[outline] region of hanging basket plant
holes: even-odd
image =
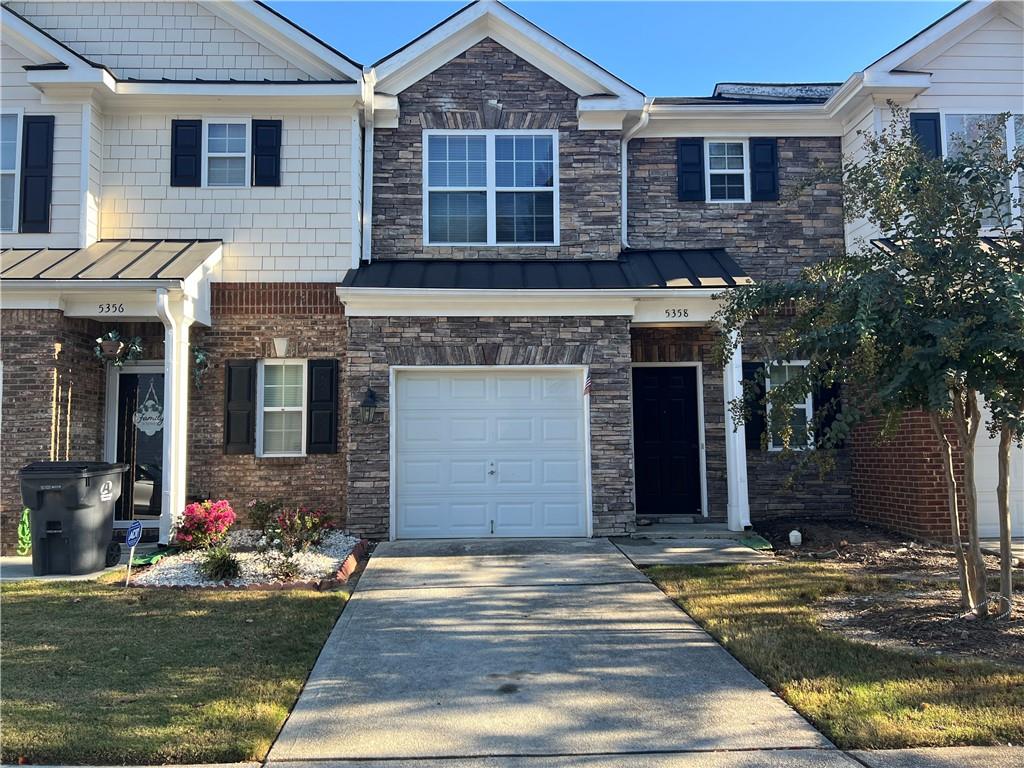
[[[123,338],[117,330],[110,330],[97,339],[94,351],[97,357],[102,360],[111,362],[115,367],[122,367],[127,362],[139,359],[143,353],[142,341],[140,337]]]
[[[202,379],[209,370],[211,366],[209,352],[199,347],[193,347],[193,380],[197,389],[201,388]]]

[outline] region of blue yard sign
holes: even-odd
[[[127,588],[130,578],[132,561],[134,558],[135,547],[141,540],[143,529],[142,521],[133,521],[127,529],[126,538],[126,544],[130,549],[128,560],[125,585]]]

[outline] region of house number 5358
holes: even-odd
[[[676,319],[689,317],[689,311],[685,308],[665,308],[665,319]]]
[[[124,304],[116,302],[114,303],[101,303],[97,305],[99,315],[100,314],[117,314],[124,313]]]

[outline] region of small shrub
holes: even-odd
[[[271,539],[287,558],[294,552],[306,550],[309,546],[321,543],[323,536],[333,525],[323,510],[310,511],[304,508],[283,510],[275,519],[275,530],[271,535]]]
[[[264,500],[260,499],[252,499],[247,504],[247,513],[252,526],[259,530],[265,535],[272,533],[277,517],[284,508],[284,502],[279,499]]]
[[[275,575],[279,578],[285,581],[293,581],[299,574],[299,564],[289,555],[280,558],[275,562],[274,567]]]
[[[241,573],[240,563],[233,553],[224,545],[216,545],[207,550],[199,564],[199,569],[204,576],[212,580],[219,581],[232,580],[240,577]]]
[[[17,531],[17,541],[16,554],[20,556],[26,556],[31,554],[32,544],[30,517],[30,509],[25,507],[22,512]]]
[[[184,549],[205,549],[219,543],[224,539],[229,528],[236,521],[236,516],[227,500],[207,501],[188,504],[175,532],[174,542]]]

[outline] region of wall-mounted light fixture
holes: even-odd
[[[378,406],[377,396],[374,390],[368,387],[360,405],[360,411],[362,422],[367,425],[374,420]]]

